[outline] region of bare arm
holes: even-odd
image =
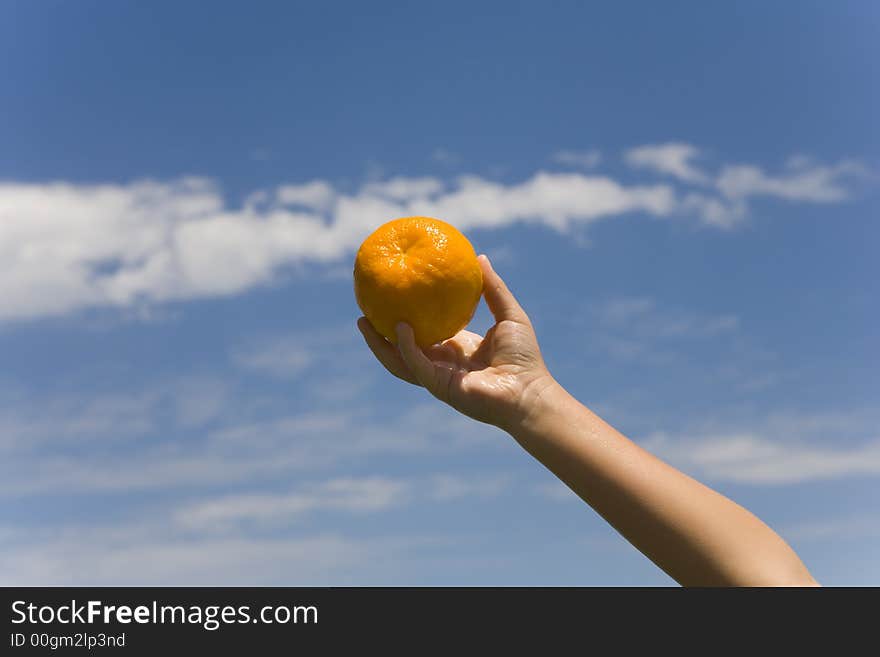
[[[398,329],[398,349],[386,341],[362,318],[358,324],[368,344],[387,369],[400,378],[428,389],[432,394],[466,414],[504,429],[659,567],[682,585],[783,586],[817,585],[799,558],[781,537],[746,509],[674,468],[639,447],[577,401],[553,379],[544,364],[530,320],[485,257],[481,256],[486,300],[497,324],[483,337],[464,331],[451,339],[422,351],[415,345],[411,330],[403,324]]]
[[[620,532],[625,538],[673,578],[683,585],[792,586],[816,585],[814,580],[792,549],[771,529],[743,507],[658,459],[625,437],[554,383],[541,396],[528,420],[520,423],[511,430],[513,437],[530,453],[555,474]]]

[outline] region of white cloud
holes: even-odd
[[[417,201],[407,208],[414,213],[442,217],[456,217],[455,224],[465,229],[480,228],[496,228],[518,222],[530,221],[547,225],[558,230],[565,230],[575,223],[586,224],[606,217],[639,211],[658,216],[666,216],[676,208],[673,188],[663,185],[627,187],[605,176],[587,176],[575,173],[554,173],[538,172],[531,178],[519,184],[507,185],[491,182],[474,176],[459,178],[459,187],[432,201]]]
[[[571,222],[585,222],[634,210],[665,216],[674,209],[674,194],[668,186],[626,187],[605,177],[539,173],[520,184],[502,185],[473,177],[462,179],[457,187],[443,193],[444,184],[432,178],[400,179],[368,184],[354,195],[344,194],[323,181],[283,186],[275,192],[279,204],[265,207],[266,197],[254,197],[239,210],[226,207],[221,192],[208,181],[192,178],[170,183],[142,182],[126,185],[18,184],[0,184],[0,320],[55,315],[95,306],[127,306],[135,303],[232,294],[271,281],[285,265],[304,261],[329,262],[353,251],[371,229],[392,218],[418,213],[453,218],[462,228],[498,227],[525,220],[542,222],[562,230]],[[303,209],[294,211],[285,207],[291,203]]]
[[[546,499],[562,502],[580,501],[577,495],[565,484],[561,481],[557,479],[549,482],[535,485],[533,489],[536,494]]]
[[[440,193],[444,188],[443,183],[437,179],[429,177],[415,178],[396,177],[385,181],[368,183],[361,188],[363,193],[387,198],[397,201],[408,201],[430,197]]]
[[[365,538],[326,534],[279,537],[180,533],[162,524],[140,522],[136,525],[47,528],[26,532],[11,530],[0,543],[4,557],[0,564],[0,580],[5,585],[52,586],[78,585],[207,586],[275,585],[306,586],[389,584],[396,581],[416,563],[430,559],[430,548],[450,543],[439,539],[412,537]],[[429,563],[421,563],[413,572],[422,572]]]
[[[169,255],[167,248],[175,222],[200,218],[221,211],[222,202],[216,189],[207,181],[187,179],[176,183],[136,183],[126,186],[109,185],[79,186],[64,183],[0,185],[0,318],[61,313],[88,305],[132,301],[107,288],[106,281],[121,272],[124,278],[138,272],[141,277],[151,277],[151,288],[161,288],[166,281],[161,276],[167,273],[163,262]]]
[[[229,404],[233,387],[224,379],[193,375],[179,377],[140,389],[117,391],[27,394],[24,390],[4,390],[0,384],[0,451],[6,464],[22,473],[21,464],[14,460],[26,454],[38,461],[34,455],[41,454],[48,460],[85,448],[98,450],[106,458],[115,447],[131,446],[143,437],[161,434],[163,425],[170,424],[183,431],[202,429],[222,416]]]
[[[352,253],[371,230],[394,217],[422,214],[448,219],[464,230],[499,228],[526,221],[562,231],[635,211],[656,217],[695,213],[707,225],[729,228],[747,215],[747,198],[763,195],[791,201],[830,202],[849,197],[845,183],[864,169],[851,162],[825,167],[800,158],[780,176],[769,176],[755,166],[724,167],[717,183],[723,196],[717,197],[709,189],[682,194],[671,183],[628,185],[603,175],[538,172],[521,182],[501,183],[466,175],[453,183],[430,177],[375,180],[350,193],[320,179],[251,193],[240,208],[229,207],[216,185],[198,177],[166,182],[141,181],[128,184],[78,185],[67,183],[0,183],[0,321],[58,315],[88,308],[146,306],[152,303],[237,293],[272,282],[297,263],[335,263]],[[627,153],[629,163],[691,183],[707,183],[706,175],[691,164],[698,151],[692,146],[676,143],[635,148]],[[563,152],[556,157],[586,165],[596,159],[596,153]]]
[[[618,324],[628,322],[638,317],[646,315],[655,311],[657,304],[653,299],[642,297],[622,297],[607,301],[595,308],[597,314],[603,322]]]
[[[748,213],[748,200],[753,197],[769,197],[791,202],[831,203],[845,201],[851,197],[850,184],[853,179],[867,176],[867,169],[856,161],[845,160],[835,165],[824,165],[805,155],[796,155],[787,159],[784,172],[778,175],[767,174],[762,168],[752,165],[724,165],[716,177],[693,165],[693,161],[700,156],[700,150],[691,144],[673,142],[662,144],[641,146],[628,150],[623,157],[630,166],[673,177],[684,183],[703,187],[702,191],[685,191],[677,205],[682,214],[695,214],[704,224],[723,229],[729,229],[743,221]]]
[[[178,380],[169,390],[165,390],[166,398],[173,398],[174,416],[174,422],[184,429],[191,429],[204,426],[221,416],[228,405],[231,394],[231,385],[225,380],[206,377],[191,377]]]
[[[749,165],[727,166],[722,169],[717,181],[718,188],[727,198],[737,200],[755,196],[769,196],[791,201],[803,201],[824,203],[844,201],[851,196],[847,184],[853,176],[863,176],[866,172],[862,166],[853,162],[845,161],[833,166],[821,166],[801,157],[789,162],[789,172],[776,176],[768,175],[761,168]]]
[[[342,327],[317,326],[308,331],[300,331],[284,334],[254,336],[245,340],[230,350],[230,359],[235,366],[249,373],[282,380],[287,384],[294,382],[308,382],[298,392],[299,399],[310,404],[313,409],[327,407],[336,408],[356,399],[374,384],[374,378],[385,374],[370,352],[364,348],[363,340],[353,322]],[[352,376],[354,370],[358,375]]]
[[[443,502],[468,498],[485,497],[494,497],[509,489],[512,481],[510,476],[486,474],[482,475],[465,476],[449,474],[432,475],[423,483],[418,485],[419,489],[424,489],[428,499]]]
[[[496,429],[475,423],[438,404],[416,405],[387,417],[378,417],[373,410],[355,407],[292,412],[263,399],[259,406],[262,419],[247,420],[252,400],[234,406],[237,395],[228,396],[221,415],[212,415],[213,427],[186,425],[177,411],[169,418],[165,416],[168,399],[176,393],[172,388],[167,395],[148,395],[149,403],[132,411],[125,405],[118,417],[106,411],[114,398],[97,396],[91,406],[101,412],[87,410],[82,417],[62,413],[71,403],[64,401],[35,405],[33,415],[29,410],[24,422],[13,412],[1,427],[13,431],[3,439],[8,453],[4,457],[5,473],[0,480],[0,497],[19,497],[56,492],[71,493],[192,489],[208,485],[244,483],[326,470],[341,465],[366,462],[370,458],[391,454],[416,455],[498,447]],[[59,410],[40,422],[36,417],[37,406],[59,406]],[[443,490],[444,483],[430,482],[430,490]],[[90,449],[82,449],[85,439],[91,443]]]
[[[668,360],[669,354],[663,351],[674,345],[676,341],[714,338],[734,333],[738,330],[740,321],[736,315],[729,313],[713,315],[696,313],[685,309],[661,306],[653,299],[645,297],[622,297],[591,305],[588,309],[590,323],[594,326],[592,344],[613,356],[625,360],[639,359],[643,361],[649,356],[662,361]]]
[[[602,159],[601,152],[595,149],[584,151],[563,150],[555,152],[551,157],[551,160],[557,163],[569,166],[581,167],[586,169],[590,169],[598,166]]]
[[[299,486],[293,491],[281,493],[252,493],[232,495],[200,501],[183,507],[174,514],[175,521],[183,527],[194,529],[228,530],[242,523],[252,523],[268,525],[285,525],[307,514],[333,511],[354,514],[375,513],[406,505],[414,501],[426,501],[439,503],[468,499],[495,497],[510,488],[511,476],[491,474],[465,476],[454,474],[436,474],[417,478],[392,478],[383,476],[335,478]]]
[[[668,434],[660,433],[652,435],[642,443],[645,448],[661,456],[677,466],[712,480],[751,484],[789,484],[854,476],[880,476],[880,439],[849,445],[820,444],[791,441],[779,436],[771,436],[753,432],[744,432],[673,439]]]
[[[693,212],[706,224],[717,228],[726,229],[732,228],[739,223],[746,217],[748,209],[746,203],[741,200],[722,199],[699,193],[687,193],[681,203],[682,211],[687,212]]]
[[[175,515],[177,522],[186,527],[195,528],[226,528],[240,522],[247,521],[270,523],[288,522],[293,518],[310,512],[327,511],[342,511],[352,513],[376,512],[405,503],[410,493],[410,487],[407,482],[382,477],[354,478],[338,478],[303,487],[296,491],[283,494],[251,494],[228,496],[194,504],[179,510]]]
[[[102,442],[116,443],[126,440],[130,441],[154,431],[158,421],[158,410],[164,397],[153,390],[128,393],[110,393],[96,396],[76,395],[54,398],[45,398],[36,403],[26,399],[5,399],[0,407],[0,451],[10,453],[28,452],[51,445],[57,447]]]
[[[786,538],[802,541],[829,541],[836,542],[849,539],[880,536],[880,515],[875,513],[853,514],[805,521],[785,527],[782,532]]]
[[[693,165],[692,161],[700,156],[699,148],[685,143],[668,143],[656,145],[646,145],[631,149],[625,153],[625,161],[632,166],[672,176],[686,183],[714,187],[721,193],[721,197],[703,193],[688,192],[682,201],[682,210],[696,213],[708,224],[727,229],[744,218],[748,209],[745,202],[748,198],[761,196],[790,201],[824,203],[845,201],[851,197],[850,184],[854,178],[865,177],[869,174],[864,166],[852,160],[844,160],[834,165],[823,165],[811,157],[801,154],[792,156],[786,160],[784,173],[776,175],[768,174],[760,167],[748,164],[722,166],[717,176],[711,176]]]
[[[621,297],[596,305],[593,309],[594,314],[601,324],[613,326],[618,334],[630,333],[638,337],[655,340],[682,338],[697,338],[708,337],[737,330],[739,323],[738,316],[731,314],[712,315],[698,314],[684,309],[669,307],[660,307],[654,299],[641,297]]]
[[[279,205],[298,205],[310,209],[325,210],[331,206],[336,196],[334,188],[327,181],[315,180],[307,183],[283,185],[277,188],[275,197]]]
[[[684,143],[671,142],[663,144],[641,146],[628,150],[625,154],[625,161],[633,167],[647,169],[662,174],[669,175],[689,183],[705,183],[709,180],[707,175],[690,163],[699,155],[699,150],[694,146]]]
[[[769,365],[766,353],[755,344],[752,336],[741,330],[742,320],[738,314],[721,310],[703,311],[662,302],[647,296],[622,296],[586,302],[572,312],[567,321],[586,336],[583,342],[585,350],[610,358],[620,364],[654,369],[675,367],[680,385],[717,386],[725,388],[740,384],[743,380],[754,381],[757,373],[766,373]],[[731,363],[736,363],[736,369],[724,369]]]
[[[238,366],[248,370],[264,373],[281,378],[295,377],[307,369],[314,359],[311,348],[304,340],[293,337],[274,339],[268,342],[256,343],[233,354],[233,359]]]
[[[795,154],[788,157],[785,162],[785,167],[788,169],[792,169],[796,170],[809,168],[818,164],[815,158],[803,153]]]

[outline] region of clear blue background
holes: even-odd
[[[877,333],[878,99],[880,11],[874,2],[607,3],[518,3],[22,2],[0,2],[0,182],[118,184],[195,175],[214,179],[231,209],[255,190],[319,179],[349,191],[367,180],[429,175],[445,182],[469,173],[512,186],[540,170],[563,170],[554,152],[600,150],[602,174],[636,183],[655,179],[626,165],[623,153],[631,147],[675,141],[696,145],[706,170],[741,162],[780,172],[791,155],[806,154],[825,164],[854,159],[868,172],[852,184],[846,201],[825,204],[755,198],[741,224],[723,231],[686,217],[667,221],[633,213],[565,235],[531,223],[468,232],[478,251],[488,252],[535,322],[550,369],[577,396],[634,439],[654,445],[659,433],[685,448],[668,452],[671,461],[748,507],[789,540],[821,583],[880,584]],[[423,393],[385,375],[359,342],[347,254],[333,266],[293,268],[239,294],[150,305],[149,317],[105,307],[0,323],[0,426],[8,450],[0,510],[0,575],[6,583],[497,584],[672,584],[668,579],[501,433],[458,419]],[[704,438],[743,435],[809,452],[874,455],[871,463],[769,483],[720,476],[686,454]],[[397,482],[394,500],[369,511],[330,503],[210,528],[185,526],[180,511],[234,496],[319,496],[327,480]],[[287,452],[313,430],[282,422],[317,415],[341,420],[308,438],[331,455],[238,475],[250,439],[263,453]],[[242,367],[240,354],[278,347],[309,354],[285,376],[264,367]],[[125,485],[127,472],[174,472],[176,458],[188,457],[194,474]],[[607,311],[623,299],[649,299],[651,309],[618,326]],[[404,436],[395,446],[349,453],[348,442],[378,443],[390,434]],[[232,451],[211,441],[236,428],[249,439]],[[456,495],[437,493],[437,476],[454,477],[462,485]],[[736,316],[735,328],[714,332],[699,329],[722,316]],[[667,320],[690,326],[670,338],[652,330]],[[616,337],[632,341],[630,357],[608,345]],[[484,329],[490,320],[482,307],[474,325]]]

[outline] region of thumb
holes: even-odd
[[[483,277],[483,294],[489,308],[497,322],[507,320],[525,324],[530,323],[527,315],[500,276],[496,273],[487,256],[483,254],[478,257]]]

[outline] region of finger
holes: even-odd
[[[447,340],[430,346],[422,350],[433,363],[444,362],[456,363],[460,361],[462,354],[460,347],[452,343],[451,340]]]
[[[478,258],[483,273],[483,293],[489,308],[497,322],[508,320],[521,323],[529,323],[528,317],[499,275],[495,272],[487,256],[481,254]]]
[[[468,360],[477,349],[483,340],[482,336],[466,331],[460,331],[459,333],[443,342],[442,347],[455,358],[455,361],[460,363]],[[433,361],[437,360],[430,351],[426,351]]]
[[[397,324],[396,329],[398,340],[398,346],[403,360],[418,382],[436,396],[438,395],[438,369],[434,364],[416,343],[412,327],[402,322]]]
[[[400,354],[394,346],[378,333],[366,317],[362,317],[357,320],[357,325],[368,346],[378,360],[390,373],[399,378],[415,385],[420,385],[403,360]]]

